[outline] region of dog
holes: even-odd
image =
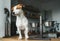
[[[13,14],[12,15],[16,16],[16,25],[19,35],[19,39],[23,39],[22,38],[21,30],[24,30],[25,38],[28,39],[29,38],[28,33],[28,19],[26,18],[22,9],[23,5],[21,4],[17,4],[19,5],[14,6],[12,9]]]

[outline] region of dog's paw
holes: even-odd
[[[29,37],[30,36],[26,36],[25,39],[28,39]]]
[[[22,39],[22,37],[19,37],[19,39]]]

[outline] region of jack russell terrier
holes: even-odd
[[[13,15],[17,16],[16,17],[16,24],[19,35],[19,39],[22,39],[22,35],[21,30],[24,30],[25,38],[28,39],[29,38],[28,33],[28,20],[24,15],[24,13],[22,9],[23,5],[21,4],[19,4],[17,5],[12,8],[13,12]]]

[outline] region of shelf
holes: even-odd
[[[52,33],[53,34],[58,32],[43,32],[43,34],[47,34]]]

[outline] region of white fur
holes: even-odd
[[[29,39],[28,34],[28,20],[24,15],[24,13],[22,9],[17,9],[16,10],[17,6],[15,6],[13,12],[15,12],[16,18],[16,24],[19,35],[19,39],[22,39],[21,30],[26,30],[24,32],[26,40],[28,37]]]

